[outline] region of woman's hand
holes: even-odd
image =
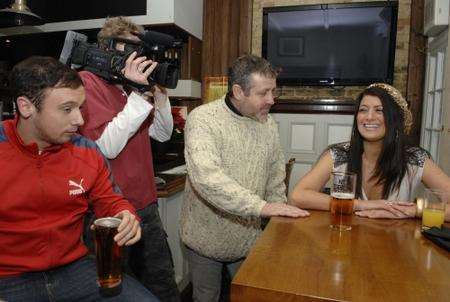
[[[389,208],[383,209],[379,208],[360,210],[362,211],[356,211],[355,214],[360,217],[374,218],[377,219],[383,218],[388,219],[401,219],[414,218],[416,214],[416,207],[414,203],[404,202],[392,203],[386,202]],[[390,209],[394,211],[388,211],[387,209]],[[395,210],[395,215],[394,213]]]
[[[366,211],[383,211],[381,212],[372,212],[371,216],[372,215],[381,215],[385,216],[384,211],[391,214],[387,216],[392,216],[399,218],[404,218],[403,216],[405,215],[404,211],[393,206],[394,203],[384,200],[355,200],[355,213],[360,212],[370,213]],[[389,217],[379,217],[382,218],[391,218]],[[362,217],[367,217],[366,215]],[[376,218],[378,217],[373,217]]]
[[[417,213],[417,208],[415,203],[409,202],[397,202],[399,203],[394,203],[393,202],[392,207],[400,211],[404,214],[410,218],[416,217]]]
[[[409,217],[403,214],[399,215],[395,215],[391,212],[384,210],[374,209],[376,210],[368,210],[358,211],[354,214],[360,217],[363,217],[375,219],[404,219],[409,218]]]

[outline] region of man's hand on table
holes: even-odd
[[[275,203],[266,203],[266,205],[262,208],[261,212],[261,216],[264,217],[281,216],[292,217],[296,218],[297,217],[306,217],[310,215],[308,211],[303,210],[291,205],[281,202],[277,202]]]

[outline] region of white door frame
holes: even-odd
[[[439,162],[439,143],[441,139],[441,135],[443,130],[443,99],[445,87],[445,67],[447,51],[447,42],[448,32],[444,31],[439,36],[428,41],[428,46],[426,64],[426,70],[423,105],[421,133],[420,146],[430,152],[435,162]]]

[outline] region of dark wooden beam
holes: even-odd
[[[413,125],[411,133],[411,139],[418,144],[420,140],[421,123],[424,93],[424,82],[426,58],[426,47],[427,43],[426,38],[423,34],[424,2],[424,0],[412,0],[411,5],[410,33],[409,54],[406,98],[410,106],[413,117]]]
[[[226,76],[229,67],[237,57],[244,54],[251,53],[252,14],[252,0],[242,0],[238,1],[232,0],[209,0],[204,2],[204,7],[202,55],[202,78],[209,76]]]

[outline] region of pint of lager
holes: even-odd
[[[331,222],[330,226],[334,229],[345,230],[350,230],[352,225],[353,205],[353,201],[355,196],[356,180],[356,174],[352,173],[340,172],[332,172],[333,180],[333,186],[331,192],[330,208],[331,218]]]
[[[330,204],[331,220],[331,225],[333,228],[346,229],[351,229],[352,222],[353,208],[353,204],[354,194],[349,193],[345,193],[333,192],[332,197]]]
[[[122,276],[121,269],[121,248],[114,240],[114,238],[117,233],[117,229],[121,221],[119,218],[108,217],[104,218],[101,218],[94,221],[94,233],[98,282],[101,289],[110,289],[118,287],[121,283]]]

